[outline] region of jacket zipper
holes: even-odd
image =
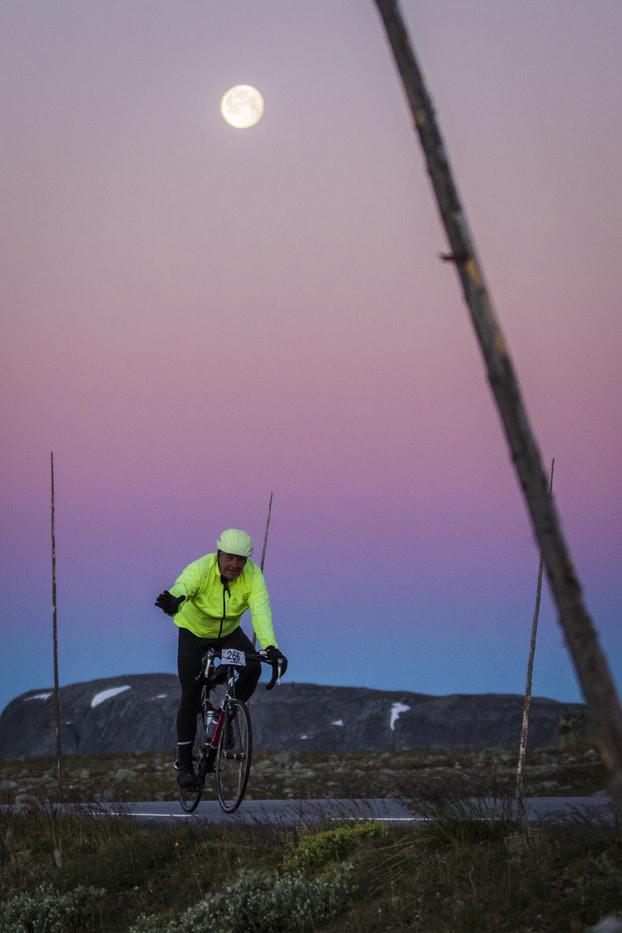
[[[223,606],[222,617],[220,621],[220,625],[218,638],[222,637],[223,624],[226,618],[226,595],[230,595],[230,591],[228,582],[221,577],[221,581],[223,586]]]

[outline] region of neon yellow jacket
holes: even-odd
[[[229,593],[221,581],[216,553],[211,553],[194,561],[184,569],[169,592],[176,597],[182,596],[186,597],[174,619],[175,624],[190,631],[199,637],[208,638],[218,638],[226,636],[239,627],[243,613],[249,608],[253,627],[262,648],[272,645],[278,647],[274,632],[268,593],[261,568],[249,559],[246,563],[239,577],[229,583]]]

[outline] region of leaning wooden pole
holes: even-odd
[[[529,715],[531,702],[533,669],[537,636],[544,564],[542,554],[540,557],[537,581],[535,605],[532,623],[528,661],[521,733],[519,748],[515,794],[516,799],[522,799],[524,792],[524,771],[529,723]],[[551,466],[549,485],[549,497],[552,494],[555,459],[553,458]]]
[[[594,626],[585,606],[581,586],[564,537],[554,501],[548,494],[547,480],[536,441],[532,433],[509,351],[490,298],[449,164],[443,139],[398,3],[394,0],[375,0],[394,56],[422,147],[441,217],[449,242],[450,252],[443,258],[455,265],[483,356],[490,384],[500,415],[516,472],[529,512],[565,637],[605,763],[610,773],[610,794],[622,826],[622,711],[613,678]]]
[[[56,591],[56,554],[55,531],[55,495],[54,472],[54,456],[52,451],[51,456],[51,539],[52,561],[52,594],[53,650],[54,697],[55,719],[56,756],[58,792],[62,802],[63,798],[62,757],[61,740],[60,699],[59,683],[58,650],[57,604]]]

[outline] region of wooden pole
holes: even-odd
[[[271,492],[270,495],[268,513],[263,545],[262,551],[261,562],[260,567],[263,573],[265,564],[265,560],[268,538],[271,515],[272,504],[273,498],[273,492]]]
[[[518,763],[515,795],[516,799],[522,799],[524,792],[524,766],[525,762],[532,688],[532,679],[541,596],[544,563],[542,555],[540,555],[539,567],[537,581],[535,605],[532,626],[527,671],[523,714]],[[549,495],[552,495],[555,458],[552,459],[549,486]]]
[[[263,574],[264,569],[268,538],[271,515],[273,496],[273,491],[270,495],[267,519],[264,537],[261,559],[260,568]],[[253,634],[253,647],[256,647],[257,637],[255,632]]]
[[[59,797],[62,802],[64,797],[63,788],[61,739],[60,705],[58,659],[57,597],[56,592],[56,554],[55,531],[55,494],[54,471],[54,455],[51,451],[51,538],[52,560],[52,605],[53,627],[53,656],[55,727],[57,778]]]
[[[440,214],[450,246],[450,252],[441,258],[455,265],[479,343],[514,465],[540,549],[565,638],[611,780],[609,789],[619,822],[622,826],[622,712],[615,685],[595,628],[584,604],[582,589],[564,537],[554,501],[548,494],[547,481],[537,444],[531,430],[508,348],[489,295],[450,167],[443,139],[397,0],[375,0],[396,62],[425,158]]]

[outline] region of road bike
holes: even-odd
[[[210,649],[202,656],[201,671],[197,678],[202,684],[201,700],[193,756],[193,763],[198,782],[189,786],[179,786],[179,798],[182,809],[189,813],[195,810],[202,796],[207,774],[214,773],[218,800],[223,811],[231,814],[238,808],[245,794],[251,767],[252,745],[251,719],[247,704],[235,695],[237,672],[249,662],[258,661],[272,665],[272,677],[265,689],[272,689],[281,679],[281,660],[274,664],[262,653],[245,653],[233,648]],[[217,708],[212,704],[211,691],[224,684],[225,690],[221,708]],[[174,762],[177,769],[180,763]]]

